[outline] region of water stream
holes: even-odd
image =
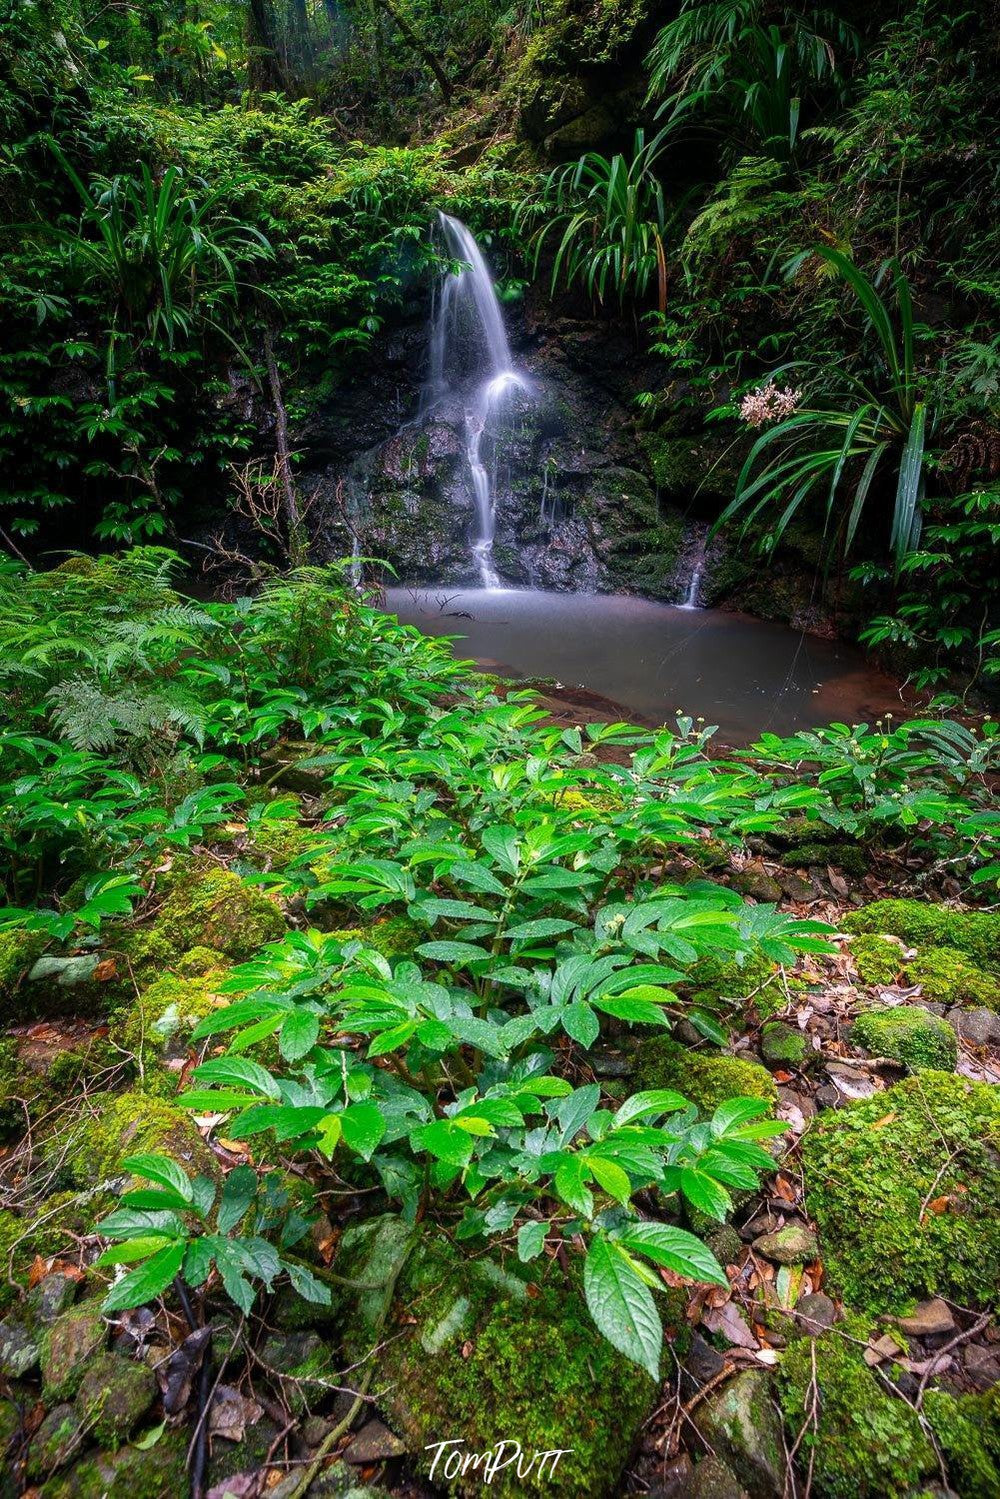
[[[495,529],[495,455],[489,447],[505,408],[517,391],[527,398],[531,393],[531,382],[514,367],[499,299],[480,248],[468,228],[456,218],[440,212],[439,219],[446,248],[453,259],[463,263],[463,269],[445,274],[433,307],[430,332],[429,411],[448,396],[459,395],[464,405],[465,451],[475,503],[472,551],[484,589],[501,586],[492,558]]]

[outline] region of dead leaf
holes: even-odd
[[[219,1384],[216,1389],[209,1415],[209,1435],[218,1436],[234,1442],[242,1441],[247,1426],[256,1424],[264,1412],[262,1408],[256,1401],[243,1396],[235,1387]]]
[[[117,976],[117,967],[114,958],[108,958],[99,962],[94,969],[91,978],[101,982],[107,981]]]
[[[875,1121],[871,1128],[878,1129],[883,1127],[894,1121],[897,1117],[897,1112],[892,1112]]]
[[[925,1211],[937,1215],[942,1214],[948,1210],[951,1202],[950,1195],[944,1195],[931,1200],[927,1205]]]
[[[723,1307],[711,1309],[705,1313],[702,1319],[703,1325],[711,1332],[720,1333],[730,1345],[741,1347],[756,1351],[759,1347],[759,1343],[735,1304],[730,1300]]]

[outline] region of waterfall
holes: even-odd
[[[686,610],[695,610],[701,607],[700,596],[702,580],[705,566],[707,542],[707,530],[703,530],[699,534],[690,557],[691,568],[685,596],[679,607]]]
[[[447,251],[463,268],[445,275],[434,299],[429,340],[429,396],[432,407],[450,393],[462,391],[466,445],[465,452],[475,503],[475,529],[471,547],[483,587],[491,590],[501,586],[492,555],[495,526],[494,501],[495,480],[483,442],[493,436],[500,414],[513,393],[531,394],[530,381],[514,369],[500,303],[480,248],[468,228],[457,219],[440,212],[439,219]]]

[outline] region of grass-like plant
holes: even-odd
[[[841,386],[820,404],[796,408],[762,432],[753,444],[738,478],[735,497],[720,518],[720,525],[742,514],[746,524],[769,512],[777,511],[767,539],[773,548],[805,501],[825,488],[828,528],[843,494],[848,493],[849,506],[843,520],[843,550],[850,550],[870,494],[878,492],[887,470],[894,476],[895,494],[888,525],[888,548],[896,574],[919,537],[925,481],[926,440],[935,416],[923,397],[923,383],[915,365],[915,320],[909,285],[897,259],[887,265],[895,297],[895,320],[889,303],[872,282],[844,253],[828,245],[814,250],[844,280],[864,312],[868,330],[877,343],[884,379],[878,389],[863,378],[843,373]],[[787,369],[809,369],[801,364],[773,372],[769,385]],[[791,266],[796,269],[805,257],[797,257]]]

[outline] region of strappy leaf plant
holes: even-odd
[[[881,383],[846,373],[840,374],[840,386],[767,426],[753,444],[737,480],[735,497],[720,517],[719,526],[742,514],[744,525],[777,512],[767,535],[767,546],[773,549],[806,500],[824,496],[827,530],[836,529],[846,555],[850,550],[870,497],[892,497],[884,517],[887,548],[896,575],[919,538],[926,477],[927,439],[934,426],[934,412],[924,399],[924,382],[916,367],[915,348],[917,330],[909,284],[896,258],[886,267],[896,307],[842,251],[823,244],[813,251],[844,281],[864,313],[869,335],[875,337]],[[765,386],[774,386],[781,375],[794,369],[796,381],[821,387],[825,372],[801,363],[772,371]],[[791,263],[793,273],[806,257],[800,255]]]

